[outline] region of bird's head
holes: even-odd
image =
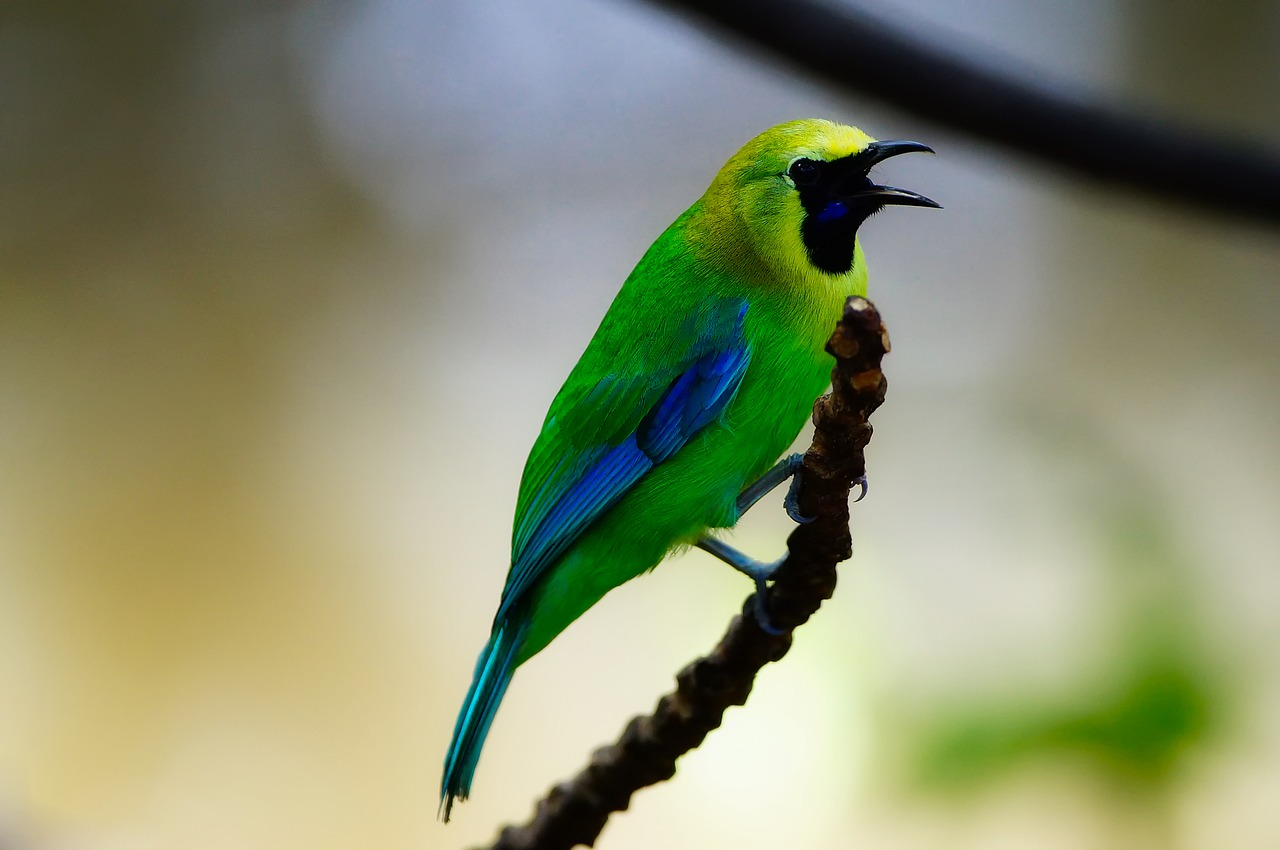
[[[915,151],[933,152],[927,145],[910,141],[877,141],[856,128],[819,119],[806,119],[775,126],[749,142],[723,167],[702,199],[714,230],[742,232],[763,261],[787,277],[811,278],[815,272],[824,275],[845,275],[854,272],[857,230],[868,217],[889,205],[939,207],[936,202],[912,191],[876,184],[869,175],[871,168],[889,157]]]

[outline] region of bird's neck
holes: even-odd
[[[866,295],[866,265],[861,247],[855,241],[853,263],[847,272],[833,275],[814,266],[803,251],[759,250],[757,239],[741,216],[730,213],[720,204],[714,211],[708,208],[705,198],[692,206],[675,224],[687,249],[702,262],[720,274],[740,282],[758,294],[771,293],[822,310],[834,303],[837,319],[845,299],[852,295]]]

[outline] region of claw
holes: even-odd
[[[854,499],[854,503],[860,502],[867,494],[868,490],[868,478],[864,475],[854,482],[855,485],[860,486],[860,493],[856,499]]]
[[[766,585],[764,579],[757,579],[757,592],[752,597],[754,601],[753,605],[756,623],[765,633],[775,636],[785,634],[785,630],[779,628],[774,625],[766,607],[765,598]]]
[[[813,522],[817,517],[803,515],[799,509],[799,491],[801,476],[801,468],[797,467],[792,477],[784,503],[785,510],[792,520],[800,524],[807,524]]]

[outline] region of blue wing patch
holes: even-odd
[[[676,452],[698,431],[717,417],[736,391],[749,359],[745,348],[734,348],[724,351],[706,353],[674,381],[657,406],[650,411],[637,429],[636,440],[639,449],[656,465]]]
[[[561,457],[517,526],[512,565],[494,623],[504,618],[534,583],[598,517],[611,507],[648,472],[672,456],[703,428],[717,419],[735,395],[751,357],[741,330],[747,306],[739,302],[727,317],[731,324],[717,328],[716,340],[701,336],[684,368],[648,408],[635,429],[616,444],[595,446],[573,458]],[[608,401],[593,389],[584,399],[597,404]],[[612,375],[600,383],[616,390],[619,381]],[[571,459],[577,469],[563,475]]]

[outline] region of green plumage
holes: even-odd
[[[786,291],[766,291],[753,281],[734,278],[700,260],[689,247],[685,223],[700,212],[700,203],[659,237],[621,289],[584,354],[552,404],[544,427],[530,454],[521,485],[515,524],[559,458],[574,456],[586,447],[631,432],[687,361],[699,334],[688,320],[723,304],[745,299],[749,305],[743,328],[752,359],[735,397],[725,408],[719,421],[701,430],[680,452],[651,471],[580,537],[531,595],[530,627],[518,662],[527,660],[611,589],[654,567],[673,546],[693,543],[709,528],[729,527],[737,523],[736,496],[778,460],[808,420],[814,401],[829,381],[831,362],[823,347],[847,294],[862,294],[855,280],[847,290],[832,287],[822,304],[798,304]],[[588,399],[604,379],[616,385],[605,406],[597,406]],[[815,324],[801,307],[818,311],[829,320]]]
[[[446,819],[454,796],[465,799],[488,726],[514,669],[536,654],[605,593],[654,567],[674,548],[696,542],[711,529],[730,527],[738,520],[737,495],[770,468],[794,440],[829,379],[831,362],[823,347],[848,295],[865,295],[865,265],[855,240],[857,227],[866,216],[888,203],[932,204],[913,194],[874,185],[864,175],[871,164],[897,151],[876,153],[876,142],[854,128],[813,120],[781,125],[750,141],[721,171],[705,194],[654,242],[622,287],[587,348],[552,403],[524,470],[514,519],[512,564],[490,642],[481,656],[446,759],[441,801]]]

